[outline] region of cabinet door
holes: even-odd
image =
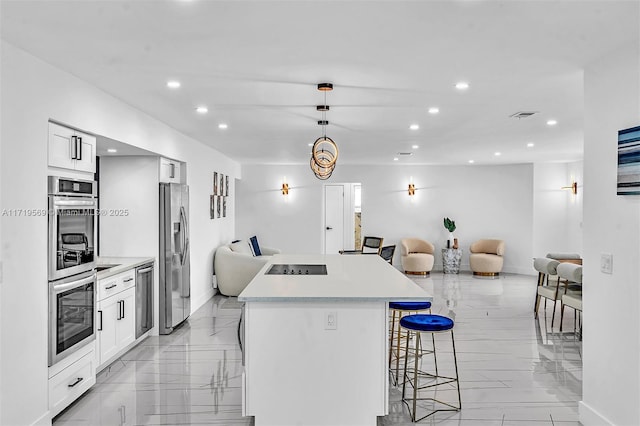
[[[119,347],[117,337],[118,324],[122,321],[117,319],[120,317],[120,293],[97,303],[98,309],[98,315],[97,324],[99,331],[97,332],[98,360],[98,364],[101,365],[107,361],[119,351]]]
[[[48,157],[48,166],[72,169],[75,167],[75,159],[74,159],[76,147],[75,140],[73,137],[76,131],[53,123],[49,123]]]
[[[75,164],[75,169],[81,171],[95,173],[96,165],[96,139],[94,136],[86,134],[80,132],[76,132],[76,136],[80,138],[79,149],[79,154],[77,157]]]
[[[135,288],[130,288],[118,294],[117,297],[121,302],[120,303],[124,305],[121,307],[123,316],[121,320],[119,320],[117,325],[118,329],[117,334],[118,346],[120,350],[135,340]]]
[[[181,183],[181,163],[176,161],[174,161],[173,163],[172,161],[173,167],[173,177],[171,181],[173,183]]]
[[[165,183],[180,183],[181,179],[180,162],[172,160],[165,158],[160,158],[160,162],[159,181]]]

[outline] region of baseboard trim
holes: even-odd
[[[34,421],[31,425],[32,426],[49,426],[52,424],[52,420],[48,409],[43,415]]]
[[[214,296],[215,292],[214,288],[209,287],[205,293],[201,296],[196,299],[192,297],[191,304],[191,313],[195,312],[198,309],[202,306],[210,299]]]
[[[583,426],[600,426],[607,425],[612,426],[614,425],[611,421],[607,419],[583,401],[579,401],[579,420]]]

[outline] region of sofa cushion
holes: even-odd
[[[238,253],[251,255],[252,251],[247,241],[240,240],[229,245],[229,247],[233,252]]]
[[[254,256],[261,256],[262,254],[259,246],[258,241],[256,236],[254,236],[249,239],[249,243],[251,251]]]

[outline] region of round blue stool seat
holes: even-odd
[[[405,328],[416,331],[433,332],[451,330],[454,326],[454,321],[450,318],[438,315],[426,314],[416,314],[403,317],[400,321],[400,325]]]
[[[407,301],[409,302],[389,302],[389,308],[392,309],[399,310],[416,311],[430,309],[431,307],[431,302],[427,301],[417,302]]]

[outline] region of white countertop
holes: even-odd
[[[109,265],[116,265],[114,267],[97,272],[97,280],[102,279],[128,270],[148,263],[155,262],[155,257],[107,257],[99,256],[97,260],[96,266]]]
[[[332,300],[336,301],[415,300],[432,300],[432,296],[379,256],[373,255],[297,255],[279,254],[273,256],[238,297],[238,301],[279,301],[290,300],[303,301]],[[328,275],[264,275],[272,264],[326,264]]]

